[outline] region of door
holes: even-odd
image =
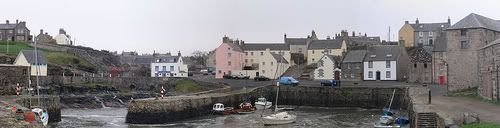
[[[340,71],[335,71],[334,76],[335,81],[336,80],[340,80]]]
[[[381,75],[380,71],[377,71],[376,74],[376,80],[381,80]]]
[[[259,72],[256,72],[256,76],[259,76]]]
[[[440,85],[444,85],[444,76],[439,76],[439,83]]]

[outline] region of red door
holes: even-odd
[[[444,83],[445,77],[443,76],[439,76],[439,83],[440,85],[444,85]]]

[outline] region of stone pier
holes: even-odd
[[[276,86],[265,86],[249,90],[229,93],[215,93],[199,95],[181,96],[170,97],[163,99],[143,99],[131,101],[128,107],[128,112],[126,118],[126,123],[141,124],[154,124],[165,123],[182,120],[211,113],[213,103],[222,103],[227,106],[237,106],[244,100],[249,100],[260,97],[264,97],[273,102],[275,97],[276,90]],[[382,108],[388,104],[392,95],[393,90],[396,90],[395,97],[392,106],[393,110],[401,108],[406,109],[409,102],[406,97],[407,88],[399,88],[359,87],[344,87],[340,88],[322,87],[309,87],[299,86],[295,87],[287,86],[280,86],[279,105],[317,106],[318,107],[349,107],[372,108]]]
[[[16,102],[24,107],[29,108],[30,108],[33,106],[37,106],[39,105],[43,107],[41,108],[46,108],[49,114],[49,123],[57,122],[61,121],[60,99],[59,96],[41,96],[40,99],[40,104],[37,102],[39,101],[37,97],[31,97],[26,96],[22,97],[19,97],[19,98]]]

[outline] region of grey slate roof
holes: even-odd
[[[243,45],[243,49],[246,50],[266,50],[268,47],[271,50],[290,50],[290,48],[288,44],[282,43],[246,43]]]
[[[342,45],[342,40],[338,40],[334,39],[336,40],[315,40],[311,41],[310,45],[309,43],[309,48],[307,49],[313,49],[311,50],[318,49],[340,49]]]
[[[410,24],[415,31],[432,31],[443,30],[449,27],[451,27],[449,26],[451,25],[446,22],[442,23],[424,23],[414,24]]]
[[[494,20],[474,13],[472,13],[467,16],[459,21],[449,28],[447,29],[455,29],[474,28],[482,28],[489,29],[500,32],[500,23],[498,20]]]
[[[154,56],[137,56],[133,61],[132,63],[135,64],[150,64],[150,63],[154,62]]]
[[[365,56],[364,61],[385,61],[389,60],[390,61],[394,61],[398,59],[401,51],[400,50],[399,46],[389,45],[376,45],[367,48],[367,52]],[[391,56],[388,56],[389,55]]]
[[[410,51],[409,54],[410,61],[413,63],[428,63],[432,62],[432,53],[427,50],[426,51],[426,47],[416,47],[416,48]]]
[[[16,24],[0,24],[0,29],[14,29],[16,26]]]
[[[307,43],[307,38],[285,38],[285,43],[287,43],[291,45],[306,45]]]
[[[160,56],[162,57],[157,57],[154,59],[154,63],[174,63],[178,62],[179,58],[179,56]]]
[[[441,34],[441,36],[437,37],[435,41],[434,42],[434,46],[433,51],[436,52],[445,52],[447,48],[447,41],[446,34]]]
[[[274,53],[271,53],[271,54],[275,60],[279,63],[283,63],[288,64],[288,62],[282,55]]]
[[[367,37],[361,36],[358,36],[354,37],[349,37],[352,41],[357,42],[380,42],[380,37]]]
[[[498,39],[497,39],[488,44],[483,47],[479,48],[481,49],[484,49],[490,47],[494,45],[500,44],[500,38]]]
[[[179,60],[179,56],[154,56],[150,55],[148,56],[134,56],[134,57],[131,63],[134,64],[143,64],[158,63],[175,63]],[[126,58],[129,59],[131,58]],[[158,61],[159,59],[159,62]]]
[[[225,43],[227,44],[234,49],[232,49],[232,50],[240,52],[243,52],[243,50],[240,45],[239,45],[232,43]]]
[[[28,62],[28,63],[32,64],[36,64],[36,60],[35,56],[34,52],[35,54],[34,50],[23,50],[21,51]],[[42,51],[37,51],[38,64],[47,64],[47,61],[45,56]]]
[[[366,51],[364,50],[351,50],[353,51],[349,51],[346,55],[343,61],[341,62],[348,62],[346,63],[355,62],[363,62],[363,60],[366,54]]]

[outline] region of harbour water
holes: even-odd
[[[56,124],[51,124],[51,127],[65,128],[72,127],[95,127],[118,128],[168,127],[169,128],[183,128],[187,127],[192,128],[257,128],[264,127],[277,128],[302,127],[333,128],[371,128],[378,119],[381,109],[342,108],[331,108],[309,107],[297,107],[293,113],[297,115],[297,122],[288,125],[266,126],[263,125],[259,122],[262,111],[258,111],[252,114],[244,115],[231,115],[223,116],[209,115],[182,121],[165,124],[145,125],[129,124],[125,123],[125,117],[127,112],[126,108],[113,108],[91,109],[62,109],[62,121]],[[271,113],[269,112],[264,112],[264,115]]]

